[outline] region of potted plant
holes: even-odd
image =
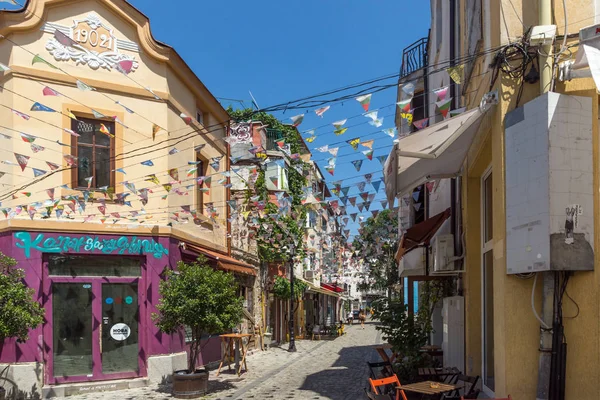
[[[208,386],[208,370],[195,367],[201,351],[201,338],[203,334],[215,334],[231,331],[242,319],[242,298],[235,293],[237,285],[233,275],[214,269],[208,266],[205,258],[201,257],[196,262],[190,263],[179,262],[176,271],[167,270],[165,274],[165,280],[161,282],[159,290],[160,298],[157,308],[158,312],[153,314],[153,318],[157,327],[163,332],[171,334],[186,327],[191,333],[191,339],[189,346],[188,369],[181,371],[176,371],[173,375],[173,396],[179,398],[196,398],[206,393]]]
[[[44,310],[39,303],[33,299],[35,292],[33,289],[29,288],[23,283],[24,273],[23,269],[13,268],[17,265],[17,261],[0,253],[0,353],[5,340],[11,338],[16,338],[17,342],[24,342],[28,340],[30,330],[35,328],[43,322]],[[8,366],[0,370],[0,399],[4,399],[6,392],[6,388],[1,387],[3,383],[8,381]]]

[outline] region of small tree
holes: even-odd
[[[29,337],[29,331],[40,325],[43,321],[44,311],[40,304],[33,299],[35,292],[33,289],[29,288],[23,283],[24,273],[22,269],[14,268],[17,264],[16,260],[0,253],[0,345],[6,338],[16,338],[18,342],[25,342]]]
[[[188,372],[193,374],[201,349],[200,344],[202,333],[213,334],[222,333],[232,329],[241,321],[243,301],[236,293],[237,286],[233,275],[214,269],[207,265],[205,258],[200,257],[197,262],[188,264],[179,261],[177,271],[167,270],[166,279],[160,283],[159,293],[161,297],[157,306],[158,312],[152,315],[156,325],[161,331],[170,334],[187,326],[191,331],[191,337]]]

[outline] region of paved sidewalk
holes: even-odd
[[[377,355],[372,346],[380,342],[380,336],[373,323],[367,323],[365,329],[361,329],[359,325],[348,326],[346,330],[347,334],[334,340],[324,340],[318,341],[302,340],[296,341],[297,353],[287,353],[287,344],[280,348],[273,348],[263,352],[257,352],[248,358],[248,371],[239,377],[225,368],[218,378],[215,371],[210,371],[209,394],[202,399],[218,400],[241,399],[313,399],[352,400],[365,398],[364,389],[368,375],[367,361],[377,361]],[[137,389],[122,390],[117,392],[92,393],[68,397],[67,400],[106,400],[118,398],[127,400],[140,399],[171,399],[169,386],[151,386]]]

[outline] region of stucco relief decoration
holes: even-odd
[[[231,126],[230,145],[234,145],[240,143],[247,144],[252,143],[252,139],[251,124],[249,123],[239,123]]]
[[[83,20],[75,20],[73,27],[70,28],[70,33],[67,37],[68,40],[61,40],[62,34],[58,29],[53,37],[46,43],[46,48],[56,61],[67,61],[72,60],[78,65],[87,65],[94,70],[101,68],[108,70],[116,69],[122,72],[128,73],[137,69],[139,65],[135,58],[118,51],[118,41],[111,28],[104,24],[96,14],[92,13]],[[126,71],[123,71],[122,65],[127,65]]]

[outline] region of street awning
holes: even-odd
[[[413,226],[406,231],[401,238],[396,256],[396,261],[399,262],[405,254],[420,246],[427,245],[443,224],[451,215],[451,209],[449,208],[442,212],[420,223]]]
[[[220,269],[237,273],[255,276],[257,275],[256,269],[253,265],[237,260],[234,258],[202,247],[194,244],[186,243],[185,248],[181,250],[182,253],[192,257],[196,257],[199,255],[204,255],[207,259],[212,260],[217,262],[217,268]]]
[[[459,173],[471,143],[478,130],[485,112],[478,107],[414,133],[399,140],[392,149],[384,166],[384,178],[386,193],[389,203],[393,205],[394,197],[408,193],[418,186],[431,180],[455,177]]]
[[[335,285],[333,285],[321,282],[321,287],[327,290],[333,291],[337,293],[343,293],[344,291],[344,289]]]
[[[315,293],[322,294],[330,296],[338,297],[340,296],[336,293],[330,290],[317,286],[310,282],[301,278],[296,278],[307,284],[309,293]]]

